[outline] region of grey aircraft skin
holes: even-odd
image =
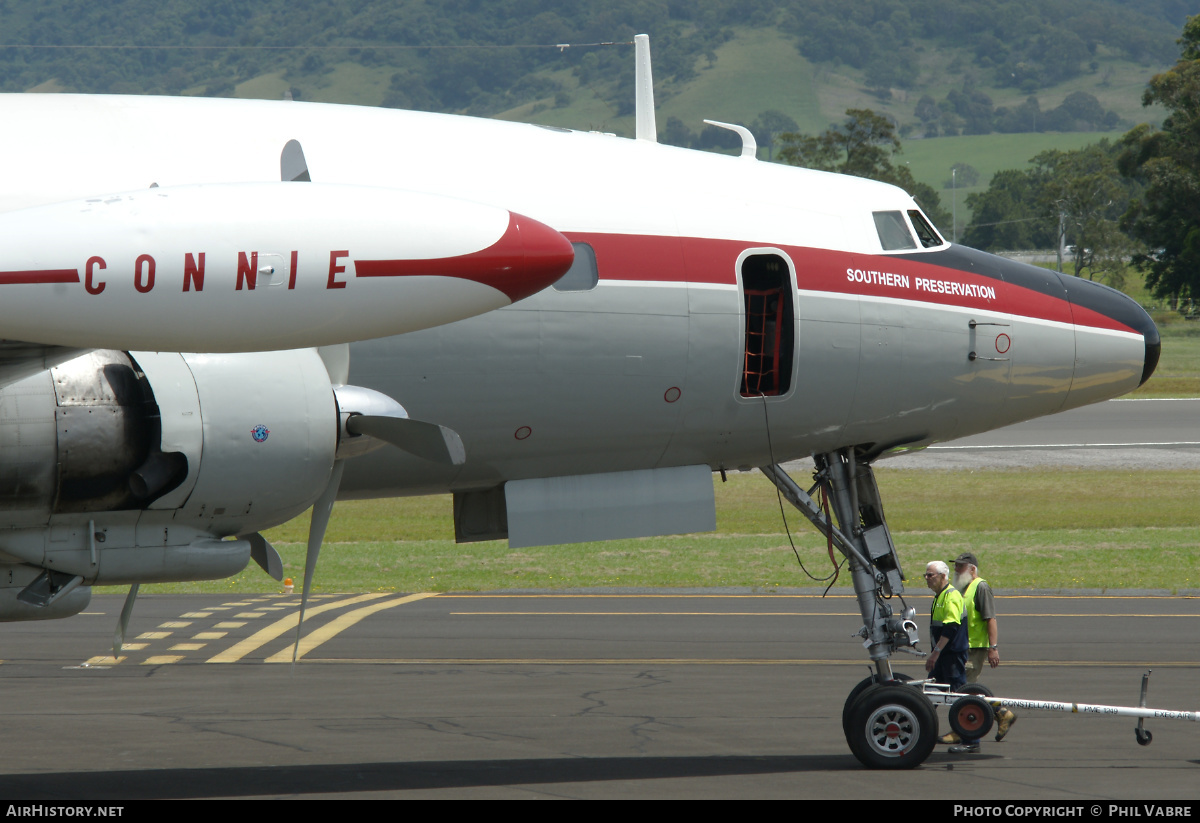
[[[450,195],[528,215],[572,240],[576,264],[555,286],[498,311],[410,334],[317,349],[199,356],[152,352],[80,353],[10,341],[0,348],[0,449],[10,457],[0,469],[0,621],[70,616],[86,606],[92,584],[216,578],[238,573],[252,557],[270,571],[274,552],[257,533],[315,506],[309,577],[333,498],[453,493],[458,540],[507,538],[516,546],[714,529],[712,471],[758,467],[848,556],[864,624],[862,636],[877,673],[846,701],[846,735],[855,756],[873,768],[910,768],[929,756],[937,726],[930,705],[914,689],[893,685],[889,656],[919,639],[911,614],[894,614],[890,600],[904,589],[870,464],[881,457],[1119,396],[1148,380],[1159,358],[1159,333],[1140,305],[1112,289],[945,242],[905,192],[881,183],[603,135],[444,115],[311,104],[234,100],[0,95],[0,112],[31,127],[0,135],[5,156],[31,158],[0,193],[0,212],[161,185],[281,181],[320,181]],[[393,414],[450,428],[460,436],[466,461],[435,461],[384,445],[347,422],[382,405]],[[812,454],[837,524],[777,467]],[[272,313],[304,294],[268,286],[244,294]],[[289,175],[284,147],[297,140],[308,162],[301,175]],[[117,421],[80,443],[80,419]],[[352,249],[345,259],[345,289],[360,287]],[[251,250],[287,261],[288,247]],[[40,157],[54,157],[56,175],[41,174]],[[94,477],[78,460],[96,450]]]
[[[797,257],[795,345],[785,390],[775,396],[743,393],[746,324],[744,290],[629,288],[604,283],[589,291],[544,291],[511,307],[443,327],[350,346],[350,380],[400,398],[414,416],[446,424],[463,435],[469,460],[458,469],[431,467],[428,462],[393,452],[377,452],[348,466],[342,488],[348,497],[395,496],[485,489],[510,480],[704,463],[714,469],[745,469],[854,445],[866,453],[917,447],[961,437],[1116,396],[1145,382],[1157,362],[1159,341],[1152,322],[1133,300],[1104,286],[956,246],[905,258],[935,267],[969,265],[1060,299],[1087,300],[1145,332],[1145,343],[1116,343],[1085,356],[1072,331],[994,312],[848,302],[805,292],[805,259]],[[747,257],[731,247],[722,261],[741,286],[739,265]],[[777,261],[780,249],[748,244],[758,256]],[[1012,340],[1004,358],[994,347],[998,333]],[[990,359],[968,359],[974,350],[990,349]],[[601,279],[606,276],[604,254],[596,250]]]

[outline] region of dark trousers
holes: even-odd
[[[968,653],[965,649],[959,652],[952,651],[947,648],[938,654],[938,659],[930,675],[937,682],[950,684],[952,691],[957,691],[966,684],[966,665]]]

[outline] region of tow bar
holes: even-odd
[[[1138,744],[1144,746],[1152,742],[1152,733],[1143,726],[1146,718],[1200,722],[1200,712],[1146,708],[1148,683],[1152,670],[1143,674],[1138,707],[1116,706],[996,697],[982,684],[969,684],[957,692],[951,692],[949,686],[931,681],[910,681],[909,685],[919,688],[933,705],[949,705],[949,720],[952,730],[964,739],[977,740],[987,735],[993,725],[997,708],[1004,708],[1130,717],[1139,718],[1134,735]]]

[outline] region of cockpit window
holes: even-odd
[[[919,240],[924,248],[929,248],[942,245],[944,241],[940,237],[932,226],[918,210],[909,210],[908,214]]]
[[[916,249],[916,245],[900,211],[873,212],[874,219],[882,249],[886,251]]]

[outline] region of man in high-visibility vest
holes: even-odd
[[[964,612],[962,595],[950,584],[948,565],[941,561],[932,561],[927,566],[925,577],[926,584],[935,594],[931,611],[930,634],[933,647],[926,660],[926,670],[935,681],[949,684],[953,691],[966,684],[965,666],[968,648],[966,627],[963,622]]]
[[[978,560],[973,553],[964,552],[955,559],[955,574],[953,585],[963,593],[969,650],[966,666],[966,681],[973,683],[979,680],[985,661],[994,669],[1000,664],[998,649],[998,632],[993,593],[986,581],[978,575]],[[1000,741],[1006,736],[1018,715],[1006,708],[1001,708],[996,713],[997,727],[996,740]],[[952,732],[940,738],[943,743],[960,743],[959,736]]]

